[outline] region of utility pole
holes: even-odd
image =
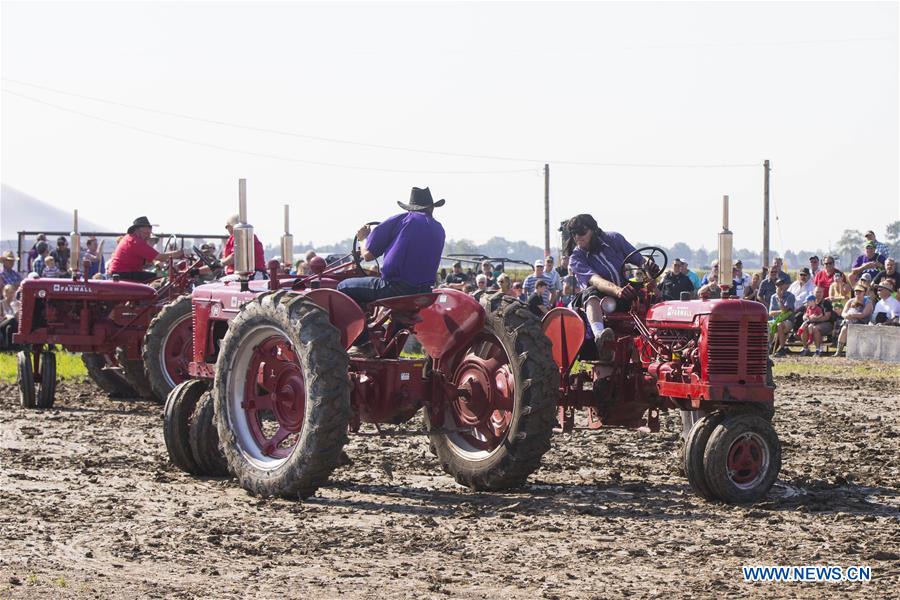
[[[549,205],[549,177],[550,175],[549,164],[544,164],[544,196],[545,238],[545,245],[544,249],[545,253],[545,257],[551,255],[550,244],[550,228]]]
[[[769,263],[769,189],[770,163],[767,158],[764,162],[764,197],[763,236],[762,267],[769,267]]]

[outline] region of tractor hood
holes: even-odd
[[[148,285],[133,282],[98,280],[90,280],[86,282],[82,280],[74,281],[70,279],[48,279],[27,279],[22,282],[20,287],[23,300],[28,297],[77,300],[107,301],[111,302],[148,300],[156,297],[156,290]]]
[[[651,327],[670,326],[677,323],[686,326],[697,325],[697,318],[704,315],[714,315],[721,320],[740,320],[742,316],[758,314],[765,321],[767,313],[762,304],[753,301],[732,299],[716,300],[667,301],[652,306],[647,312],[647,325]]]

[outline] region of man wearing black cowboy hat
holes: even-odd
[[[108,272],[112,275],[118,275],[119,279],[142,282],[147,282],[157,277],[153,272],[143,271],[145,264],[175,258],[181,258],[185,255],[180,249],[169,252],[160,253],[147,242],[152,236],[152,225],[146,216],[136,218],[118,244],[109,263]]]
[[[360,254],[363,260],[369,261],[384,256],[380,277],[367,277],[351,278],[341,282],[337,289],[348,295],[362,305],[381,299],[431,291],[439,265],[446,235],[442,226],[433,216],[433,209],[444,205],[445,199],[433,201],[429,188],[422,189],[413,187],[408,205],[398,201],[399,206],[407,211],[390,217],[372,230],[367,224],[358,230],[356,237],[360,244]],[[358,354],[367,355],[373,353],[365,330],[356,342]]]

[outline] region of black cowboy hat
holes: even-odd
[[[149,219],[145,216],[141,216],[134,220],[132,225],[127,229],[127,234],[132,234],[137,228],[144,227],[149,227],[151,228],[155,226],[150,223]]]
[[[423,189],[413,187],[411,193],[409,204],[405,204],[399,201],[397,202],[400,207],[408,211],[423,211],[430,208],[443,206],[446,199],[441,199],[434,203],[430,190],[427,187]]]

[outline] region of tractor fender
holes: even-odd
[[[485,310],[475,298],[459,290],[441,288],[435,291],[437,297],[433,303],[419,311],[420,322],[416,323],[414,333],[428,355],[436,360],[460,348],[482,331],[485,321]]]
[[[585,328],[583,320],[578,313],[571,309],[563,307],[556,307],[546,313],[542,319],[542,326],[545,336],[551,341],[553,361],[561,372],[568,371],[574,362],[585,338]]]

